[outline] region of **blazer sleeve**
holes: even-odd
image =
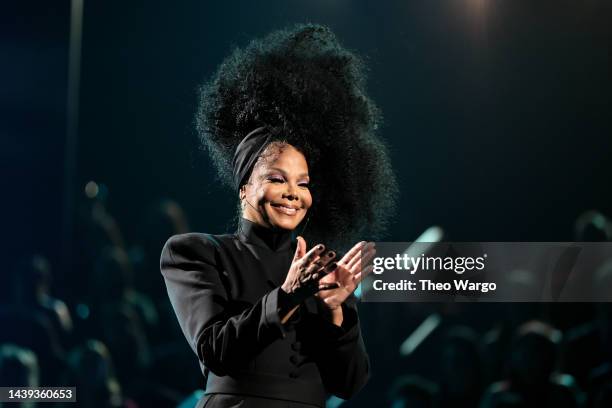
[[[169,239],[163,248],[160,261],[160,269],[164,278],[170,300],[184,335],[201,362],[216,375],[224,375],[245,367],[251,358],[273,341],[286,336],[286,328],[280,323],[279,312],[284,299],[283,292],[278,288],[271,291],[250,307],[239,309],[229,301],[227,292],[221,280],[220,272],[215,265],[215,244],[208,239],[206,235],[193,233],[174,236]]]
[[[306,320],[307,330],[315,335],[311,337],[312,345],[315,349],[312,355],[318,367],[325,387],[327,391],[343,399],[348,399],[355,395],[368,381],[370,376],[370,362],[361,333],[355,297],[351,295],[343,304],[343,324],[339,327],[322,317],[322,313],[310,314]]]

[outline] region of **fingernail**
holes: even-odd
[[[318,245],[317,249],[322,251],[324,248],[324,246],[320,244],[321,245]]]
[[[327,257],[331,258],[332,257],[336,254],[332,251],[330,251],[327,253]]]

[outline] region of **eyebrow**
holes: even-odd
[[[279,172],[283,173],[283,175],[284,175],[288,174],[282,169],[274,167],[269,168],[272,170],[280,171]],[[309,174],[307,173],[303,173],[298,176],[299,177],[309,177]]]

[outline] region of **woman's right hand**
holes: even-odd
[[[281,287],[284,292],[294,295],[295,303],[301,303],[301,301],[319,291],[319,279],[326,275],[335,269],[336,265],[332,260],[336,257],[335,251],[325,251],[325,246],[322,244],[318,244],[306,252],[307,246],[303,237],[297,236],[297,246],[294,257],[285,281]]]

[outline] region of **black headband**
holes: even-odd
[[[233,179],[236,190],[239,190],[241,186],[247,182],[249,178],[255,163],[263,151],[272,140],[275,133],[274,129],[267,126],[262,126],[249,133],[240,143],[237,147],[232,161],[233,169]]]

